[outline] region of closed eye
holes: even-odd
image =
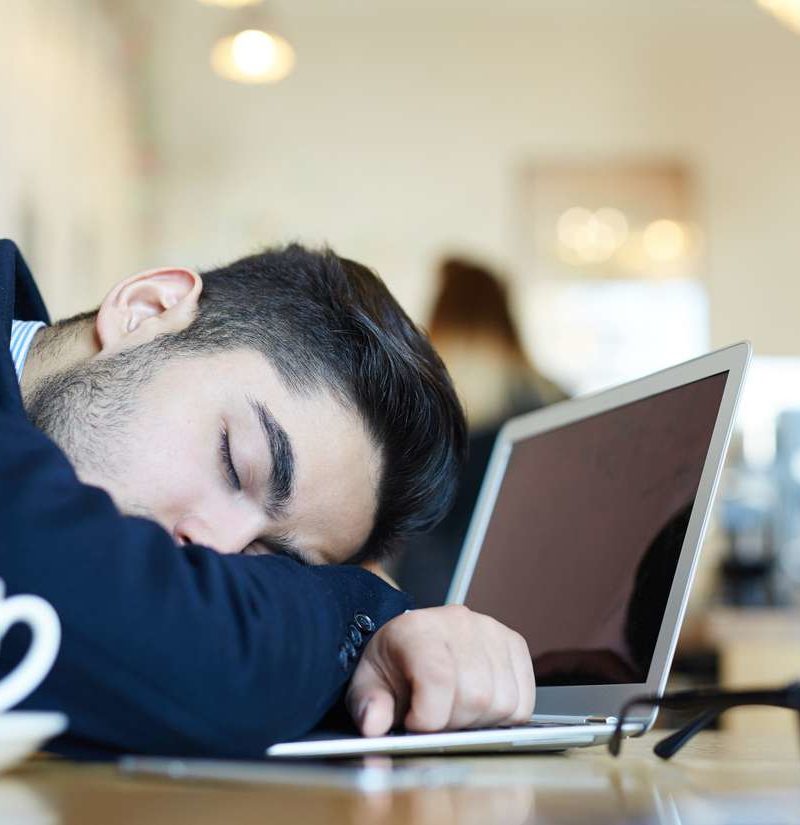
[[[242,551],[244,555],[280,555],[291,559],[305,566],[310,566],[310,562],[290,543],[287,537],[281,536],[276,536],[269,539],[260,539],[253,542]]]
[[[230,448],[229,434],[227,429],[223,426],[220,430],[219,448],[223,469],[227,480],[232,489],[237,491],[241,490],[241,485],[239,477],[233,464]]]

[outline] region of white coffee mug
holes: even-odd
[[[31,627],[32,639],[26,654],[14,669],[0,681],[0,714],[24,699],[39,685],[49,672],[58,653],[61,637],[61,627],[57,613],[47,601],[35,595],[16,595],[5,599],[5,583],[0,578],[0,641],[11,626],[19,622],[27,623]]]

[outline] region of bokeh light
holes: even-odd
[[[227,79],[243,83],[275,83],[285,78],[293,69],[295,62],[294,50],[288,42],[277,35],[258,30],[250,29],[222,39],[216,43],[212,50],[211,57],[211,65],[219,75]]]
[[[609,260],[626,241],[628,234],[628,223],[623,213],[618,209],[606,207],[594,211],[581,207],[572,207],[564,212],[558,219],[556,230],[560,246],[567,258],[574,257],[585,263],[599,263]]]
[[[788,27],[799,33],[800,33],[800,0],[756,0],[758,5],[774,16],[781,22]]]
[[[642,238],[642,242],[645,253],[652,261],[659,263],[671,263],[677,261],[686,254],[688,247],[688,238],[686,230],[678,223],[672,220],[660,219],[649,224],[644,231]]]

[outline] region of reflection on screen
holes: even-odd
[[[491,615],[523,634],[529,643],[538,685],[638,683],[646,679],[728,376],[724,372],[517,442],[512,450],[465,602],[471,609]]]

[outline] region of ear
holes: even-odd
[[[182,268],[160,268],[135,274],[118,283],[104,298],[98,310],[96,322],[96,330],[100,346],[100,355],[108,355],[149,341],[161,334],[177,332],[187,327],[196,315],[198,301],[203,286],[201,277],[193,270]]]

